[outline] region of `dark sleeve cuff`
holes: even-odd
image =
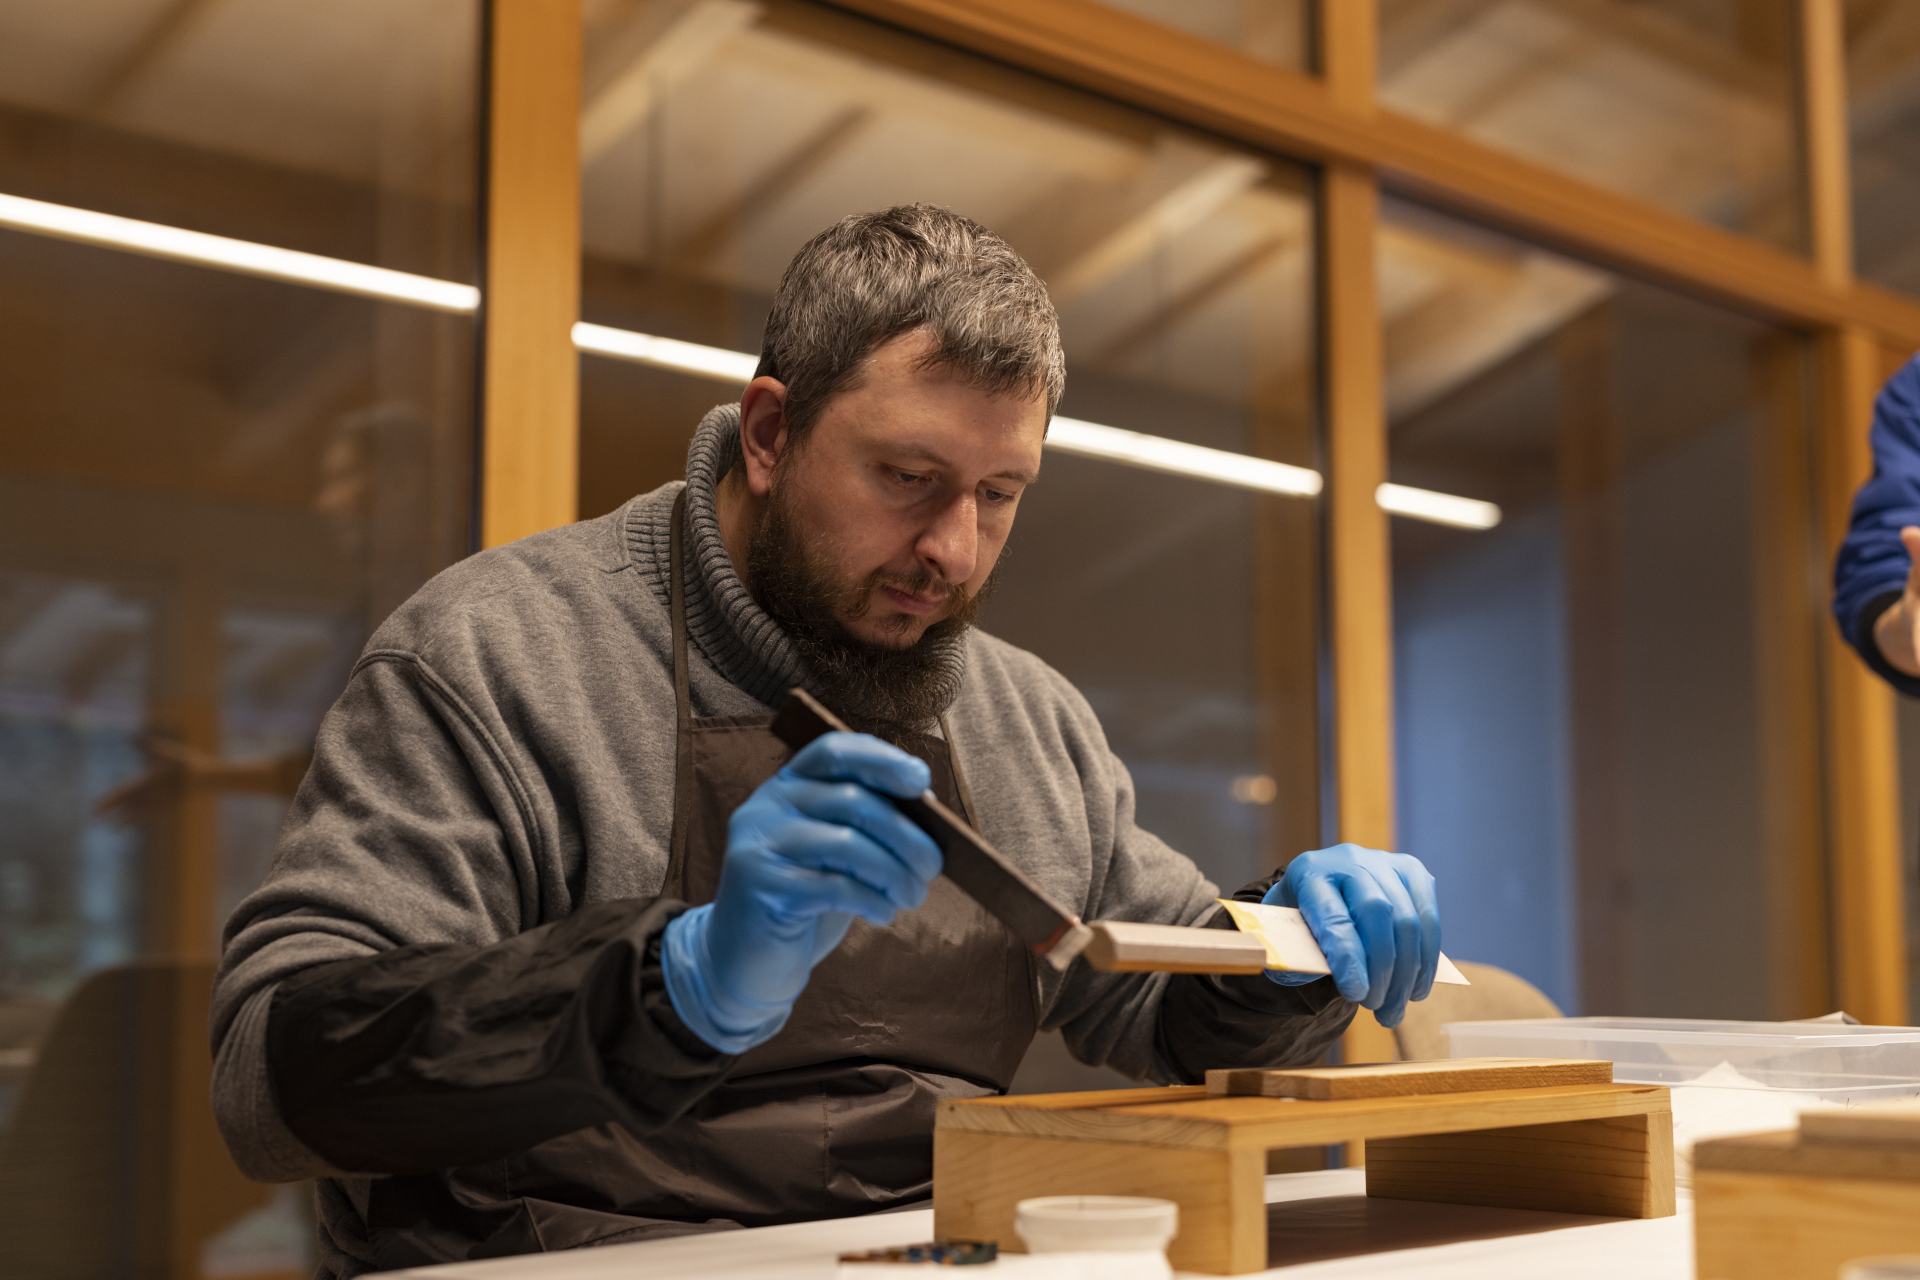
[[[1340,997],[1330,976],[1301,986],[1283,986],[1261,975],[1216,975],[1182,974],[1171,978],[1163,999],[1158,1030],[1161,1055],[1185,1080],[1200,1081],[1207,1069],[1235,1067],[1277,1067],[1302,1065],[1320,1059],[1352,1020],[1356,1006]],[[1234,900],[1258,902],[1278,877],[1278,873],[1233,892]],[[1234,928],[1231,918],[1222,910],[1207,920],[1207,927]]]
[[[1866,665],[1898,692],[1908,696],[1920,697],[1920,679],[1901,672],[1891,666],[1880,651],[1874,636],[1874,628],[1878,618],[1901,598],[1902,591],[1894,590],[1871,597],[1860,609],[1856,615],[1849,640]]]

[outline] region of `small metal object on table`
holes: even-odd
[[[1488,1064],[1484,1088],[1470,1088],[1473,1063],[1394,1064],[1393,1071],[1372,1070],[1371,1096],[1319,1098],[1216,1094],[1197,1086],[956,1100],[941,1104],[935,1125],[934,1204],[937,1234],[997,1240],[1006,1252],[1020,1248],[1013,1228],[1016,1203],[1030,1196],[1068,1194],[1150,1195],[1178,1203],[1181,1227],[1167,1255],[1176,1269],[1238,1275],[1268,1266],[1264,1182],[1267,1151],[1365,1140],[1368,1196],[1636,1218],[1671,1216],[1675,1207],[1671,1115],[1666,1088],[1613,1083],[1607,1062],[1578,1064],[1586,1082],[1513,1086],[1517,1071],[1531,1065],[1564,1082],[1567,1064],[1501,1062]],[[1409,1092],[1424,1067],[1442,1091]],[[1334,1069],[1311,1069],[1309,1093]]]

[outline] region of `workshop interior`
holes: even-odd
[[[1897,0],[0,0],[0,1278],[892,1277],[897,1276],[1539,1276],[1920,1278],[1920,96],[1920,2]]]

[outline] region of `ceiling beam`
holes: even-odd
[[[587,51],[581,119],[581,161],[583,170],[633,131],[676,86],[699,72],[726,44],[761,18],[765,6],[748,0],[693,0],[679,4],[655,3],[638,6],[634,16]]]

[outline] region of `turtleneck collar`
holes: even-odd
[[[740,456],[738,403],[729,403],[712,408],[697,426],[688,450],[685,487],[685,601],[689,639],[723,677],[763,704],[776,706],[787,689],[797,684],[818,692],[797,651],[778,623],[757,604],[733,565],[721,535],[717,506],[718,485]],[[670,579],[670,545],[673,492],[667,491],[633,504],[627,521],[630,550],[664,595]],[[965,634],[928,642],[942,645],[943,690],[939,705],[948,706],[958,691],[965,665]]]

